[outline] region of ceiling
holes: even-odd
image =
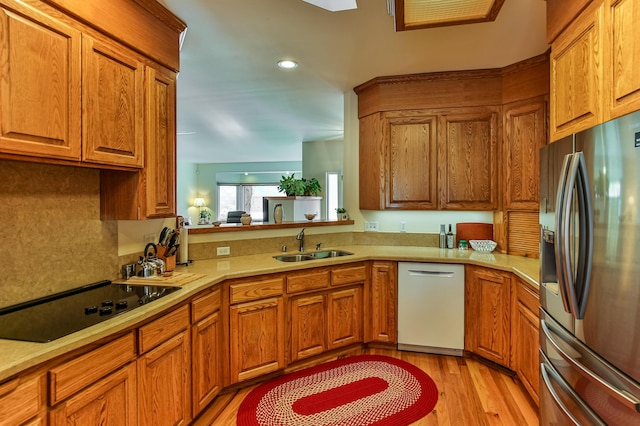
[[[342,138],[344,125],[344,93],[374,77],[429,72],[502,67],[545,52],[548,47],[545,40],[546,0],[506,0],[495,21],[400,32],[394,32],[394,18],[387,13],[387,0],[357,0],[357,9],[331,12],[300,0],[158,0],[186,23],[188,28],[181,52],[181,69],[178,79],[178,160],[193,163],[212,163],[302,161],[302,142]],[[300,65],[294,70],[280,70],[275,63],[283,58],[296,60]]]

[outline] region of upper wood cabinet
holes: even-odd
[[[464,210],[491,210],[498,208],[497,148],[500,120],[499,107],[479,107],[477,108],[460,108],[440,115],[438,133],[440,156],[438,173],[442,208]]]
[[[605,120],[612,119],[640,109],[640,65],[637,59],[640,49],[640,29],[637,24],[640,20],[640,0],[606,0],[604,6],[604,18],[607,40],[605,46],[605,72],[606,78],[604,86],[606,91]]]
[[[81,32],[15,0],[3,0],[0,6],[0,54],[3,59],[0,63],[0,72],[2,79],[0,86],[0,152],[23,156],[79,161],[81,157]]]
[[[437,117],[417,111],[402,111],[384,113],[383,130],[388,136],[388,142],[384,148],[388,150],[385,174],[388,178],[388,190],[385,195],[385,208],[422,209],[434,209],[438,207],[437,192]]]
[[[360,123],[360,209],[387,209],[425,210],[429,209],[488,210],[497,207],[497,145],[500,119],[497,107],[463,107],[440,110],[435,109],[391,111],[365,117]]]
[[[116,43],[105,38],[98,39],[83,34],[83,94],[82,98],[83,108],[83,161],[141,168],[143,164],[144,125],[144,65],[140,57],[133,52]]]
[[[602,19],[602,8],[595,3],[589,7],[563,32],[556,39],[552,45],[550,61],[551,72],[550,127],[550,137],[552,141],[593,126],[603,121],[602,103],[603,91],[603,51],[604,43]]]
[[[101,170],[101,220],[137,220],[149,218],[171,217],[176,215],[176,130],[175,125],[176,103],[176,73],[157,64],[145,67],[145,100],[144,169],[137,173],[113,170]]]
[[[504,106],[504,155],[505,161],[503,168],[505,186],[504,197],[504,208],[508,210],[533,210],[537,212],[539,207],[539,155],[540,149],[547,144],[547,103],[545,97],[539,97],[533,99],[511,103]]]

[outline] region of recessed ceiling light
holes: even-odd
[[[298,63],[292,60],[281,60],[277,62],[278,67],[279,67],[283,69],[293,69],[297,67],[298,65]]]

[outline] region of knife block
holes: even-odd
[[[176,257],[177,256],[173,255],[169,257],[162,257],[162,258],[165,262],[165,271],[170,272],[174,270],[176,266]]]
[[[162,246],[158,246],[158,252],[157,254],[158,258],[159,258],[165,262],[165,270],[166,272],[170,272],[174,270],[176,266],[176,258],[175,254],[168,257],[164,256],[167,250],[166,248]]]

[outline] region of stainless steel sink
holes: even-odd
[[[328,258],[339,257],[346,256],[354,254],[352,253],[340,250],[325,250],[319,251],[306,253],[294,254],[286,254],[274,256],[274,259],[284,262],[296,262]]]

